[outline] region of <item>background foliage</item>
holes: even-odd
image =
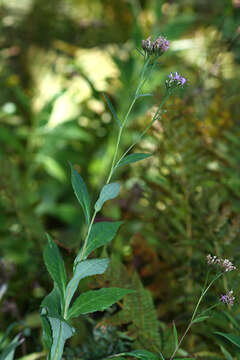
[[[138,289],[138,297],[130,295],[121,304],[102,314],[79,320],[75,326],[79,331],[66,350],[66,358],[101,359],[112,354],[141,347],[156,352],[158,348],[170,354],[174,345],[172,334],[172,320],[183,331],[203,281],[205,268],[205,255],[210,252],[222,257],[230,257],[238,266],[240,210],[239,66],[240,58],[239,36],[240,2],[236,0],[209,1],[185,0],[112,1],[108,0],[1,0],[0,5],[0,76],[1,82],[0,105],[0,177],[1,295],[0,330],[3,335],[10,323],[17,322],[9,339],[22,331],[25,339],[17,351],[18,358],[34,352],[40,357],[42,350],[39,305],[51,286],[43,263],[42,250],[46,242],[45,231],[51,233],[69,266],[80,246],[83,223],[82,214],[71,188],[69,167],[66,161],[71,161],[87,182],[94,201],[106,175],[105,170],[109,167],[116,134],[116,127],[102,95],[102,91],[107,92],[121,119],[125,111],[139,75],[142,59],[136,50],[144,37],[164,34],[171,42],[171,49],[164,55],[145,90],[155,96],[142,98],[133,109],[129,129],[123,140],[125,148],[151,118],[154,104],[159,103],[164,92],[164,81],[169,71],[178,71],[189,79],[189,86],[186,91],[169,98],[164,115],[139,145],[140,152],[151,152],[154,156],[130,167],[125,167],[119,172],[122,183],[120,197],[106,205],[95,221],[124,219],[124,223],[112,246],[104,250],[113,256],[112,266],[103,281],[108,284]],[[197,324],[183,346],[183,355],[197,356],[202,359],[224,359],[228,350],[233,356],[238,356],[234,345],[216,335],[215,331],[239,333],[239,300],[229,314],[221,308],[207,324]],[[220,293],[230,288],[226,281],[205,300],[212,304]],[[238,293],[238,280],[236,275],[231,281],[234,292]],[[103,279],[96,278],[95,288],[102,285]]]

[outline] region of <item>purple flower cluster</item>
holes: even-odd
[[[174,73],[174,74],[171,72],[166,81],[166,85],[168,89],[174,88],[185,85],[187,81],[187,79],[186,78],[182,76],[177,72]]]
[[[220,301],[226,304],[228,304],[232,306],[233,306],[233,305],[235,298],[233,295],[233,290],[232,290],[227,293],[228,294],[222,295],[220,297]]]
[[[233,270],[236,270],[236,268],[232,263],[230,260],[226,259],[220,259],[215,256],[211,256],[209,253],[207,256],[207,263],[210,265],[217,265],[224,269],[225,272],[229,272]]]
[[[157,56],[157,57],[162,55],[165,51],[167,51],[169,47],[169,42],[165,37],[161,36],[159,36],[155,41],[151,42],[151,37],[149,37],[145,40],[142,40],[142,48],[147,55],[149,56],[153,55]]]

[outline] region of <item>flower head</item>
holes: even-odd
[[[236,270],[236,268],[232,263],[230,260],[226,259],[220,259],[215,256],[211,256],[209,253],[207,256],[207,263],[210,265],[217,265],[224,269],[225,272],[229,272],[233,270]]]
[[[233,290],[232,290],[227,293],[228,294],[222,295],[220,297],[220,301],[226,304],[228,304],[232,306],[233,306],[233,305],[235,298],[233,295]]]
[[[151,37],[149,37],[145,40],[142,40],[142,47],[145,53],[149,56],[154,55],[158,57],[162,55],[164,52],[168,50],[169,46],[169,42],[165,37],[161,36],[159,36],[155,41],[151,42]]]
[[[187,79],[179,74],[180,73],[176,72],[174,74],[171,72],[166,81],[166,85],[167,89],[172,89],[180,86],[182,87],[187,81]]]

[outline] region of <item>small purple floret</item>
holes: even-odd
[[[233,290],[232,290],[227,293],[228,294],[222,295],[220,297],[220,301],[228,305],[229,305],[233,306],[235,298],[233,295]]]
[[[187,81],[187,79],[182,76],[177,72],[174,73],[174,76],[172,72],[168,76],[168,78],[170,79],[166,80],[166,85],[168,89],[173,88],[175,88],[179,86],[183,86]]]

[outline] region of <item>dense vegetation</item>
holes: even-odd
[[[72,321],[77,333],[66,343],[64,359],[95,360],[109,358],[115,354],[142,349],[170,358],[176,344],[176,327],[179,338],[184,332],[201,292],[206,273],[206,255],[210,254],[229,259],[239,268],[240,192],[240,132],[239,128],[240,60],[239,36],[240,2],[236,0],[174,0],[117,1],[107,0],[1,0],[0,5],[0,76],[1,82],[0,105],[0,299],[0,338],[6,334],[6,339],[0,345],[1,352],[15,337],[15,343],[20,342],[16,350],[16,358],[35,359],[47,356],[43,343],[39,305],[53,287],[44,264],[43,251],[47,243],[46,232],[51,235],[61,252],[69,276],[75,256],[81,247],[86,229],[84,215],[72,191],[69,161],[84,179],[93,203],[97,200],[99,192],[106,180],[106,169],[110,169],[117,133],[117,127],[102,92],[107,94],[120,119],[124,117],[139,80],[143,59],[137,48],[141,48],[141,41],[151,35],[154,39],[162,33],[171,43],[169,50],[160,58],[144,88],[145,93],[155,95],[142,97],[134,106],[129,119],[128,130],[122,139],[121,150],[125,150],[152,119],[156,104],[160,104],[165,92],[164,82],[169,73],[177,71],[187,77],[188,85],[167,99],[161,116],[135,148],[133,152],[154,154],[147,159],[119,169],[118,178],[121,184],[121,192],[117,198],[106,203],[96,217],[95,222],[123,220],[123,224],[112,244],[96,250],[95,255],[101,258],[110,257],[111,262],[106,273],[91,280],[83,279],[81,291],[111,286],[137,290],[135,296],[129,295],[109,309],[78,318]],[[209,318],[194,325],[182,343],[178,358],[211,359],[240,359],[239,352],[240,320],[238,275],[235,271],[215,283],[202,302],[207,307],[218,301],[219,295],[233,290],[236,296],[234,307],[222,305],[212,310]],[[219,333],[234,334],[235,338],[222,337]]]

